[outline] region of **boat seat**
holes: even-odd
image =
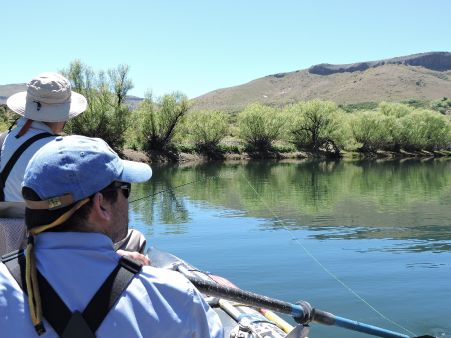
[[[26,228],[23,218],[0,218],[0,256],[13,251],[18,250],[26,246]]]

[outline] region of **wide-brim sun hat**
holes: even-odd
[[[49,73],[43,73],[32,79],[27,85],[27,91],[19,92],[10,96],[7,100],[7,106],[16,113],[30,120],[46,122],[61,122],[66,121],[78,115],[87,109],[87,101],[84,96],[71,90],[70,82],[63,76],[57,73],[47,72]]]

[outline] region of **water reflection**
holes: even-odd
[[[134,185],[130,199],[130,210],[134,219],[149,225],[153,223],[157,220],[158,222],[171,225],[168,229],[168,233],[177,234],[183,233],[187,230],[185,225],[189,220],[189,213],[186,207],[183,196],[178,195],[174,188],[174,179],[176,179],[178,171],[176,167],[168,167],[163,170],[154,170],[152,179],[145,184],[140,184]]]
[[[442,314],[450,313],[451,290],[448,282],[451,270],[451,161],[409,161],[318,162],[312,161],[211,163],[203,165],[171,167],[153,167],[154,177],[145,185],[133,185],[131,200],[146,197],[131,204],[131,219],[146,235],[149,243],[180,256],[196,266],[226,277],[246,289],[293,302],[301,298],[306,299],[319,308],[360,321],[394,330],[400,329],[374,313],[367,304],[419,335],[424,333],[450,336],[449,319]],[[315,326],[312,333],[316,336],[347,338],[353,335],[343,330]],[[361,302],[352,291],[363,297],[366,302]]]
[[[164,224],[171,224],[167,231],[174,233],[183,233],[190,216],[186,201],[202,203],[204,208],[225,209],[224,217],[250,217],[266,219],[261,230],[288,228],[292,230],[309,228],[312,237],[320,240],[329,239],[415,239],[422,242],[385,250],[420,251],[433,251],[438,252],[450,250],[451,210],[451,162],[444,160],[395,160],[390,161],[288,161],[284,162],[266,161],[197,164],[192,166],[178,167],[172,166],[154,167],[154,176],[146,185],[136,185],[131,200],[145,196],[149,197],[131,204],[132,212],[139,215],[145,223],[150,225],[155,221]]]

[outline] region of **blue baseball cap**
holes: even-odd
[[[99,138],[91,138],[77,135],[59,136],[39,149],[28,163],[21,187],[28,187],[35,191],[42,201],[49,201],[48,209],[55,209],[66,206],[90,196],[106,187],[114,181],[133,183],[145,182],[150,179],[152,172],[150,166],[144,163],[135,162],[121,159],[109,146],[106,142]]]

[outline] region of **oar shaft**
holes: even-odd
[[[213,296],[230,300],[257,307],[262,307],[279,312],[289,314],[301,323],[306,324],[312,320],[319,323],[336,326],[380,337],[389,338],[410,338],[407,335],[348,319],[334,315],[330,313],[316,309],[311,309],[310,305],[306,302],[300,302],[301,305],[290,303],[236,288],[231,288],[225,287],[213,282],[203,280],[189,275],[185,275],[200,291]]]
[[[385,329],[374,326],[356,321],[334,315],[328,312],[322,311],[314,308],[313,313],[313,321],[324,324],[328,325],[332,325],[368,334],[380,337],[389,338],[409,338],[409,336],[407,335]]]
[[[212,296],[215,296],[257,307],[262,307],[283,313],[289,314],[296,317],[304,317],[304,312],[301,306],[293,306],[293,304],[283,301],[274,299],[251,292],[235,288],[230,288],[222,286],[216,283],[203,280],[196,277],[186,276],[198,289],[200,291],[208,294]]]

